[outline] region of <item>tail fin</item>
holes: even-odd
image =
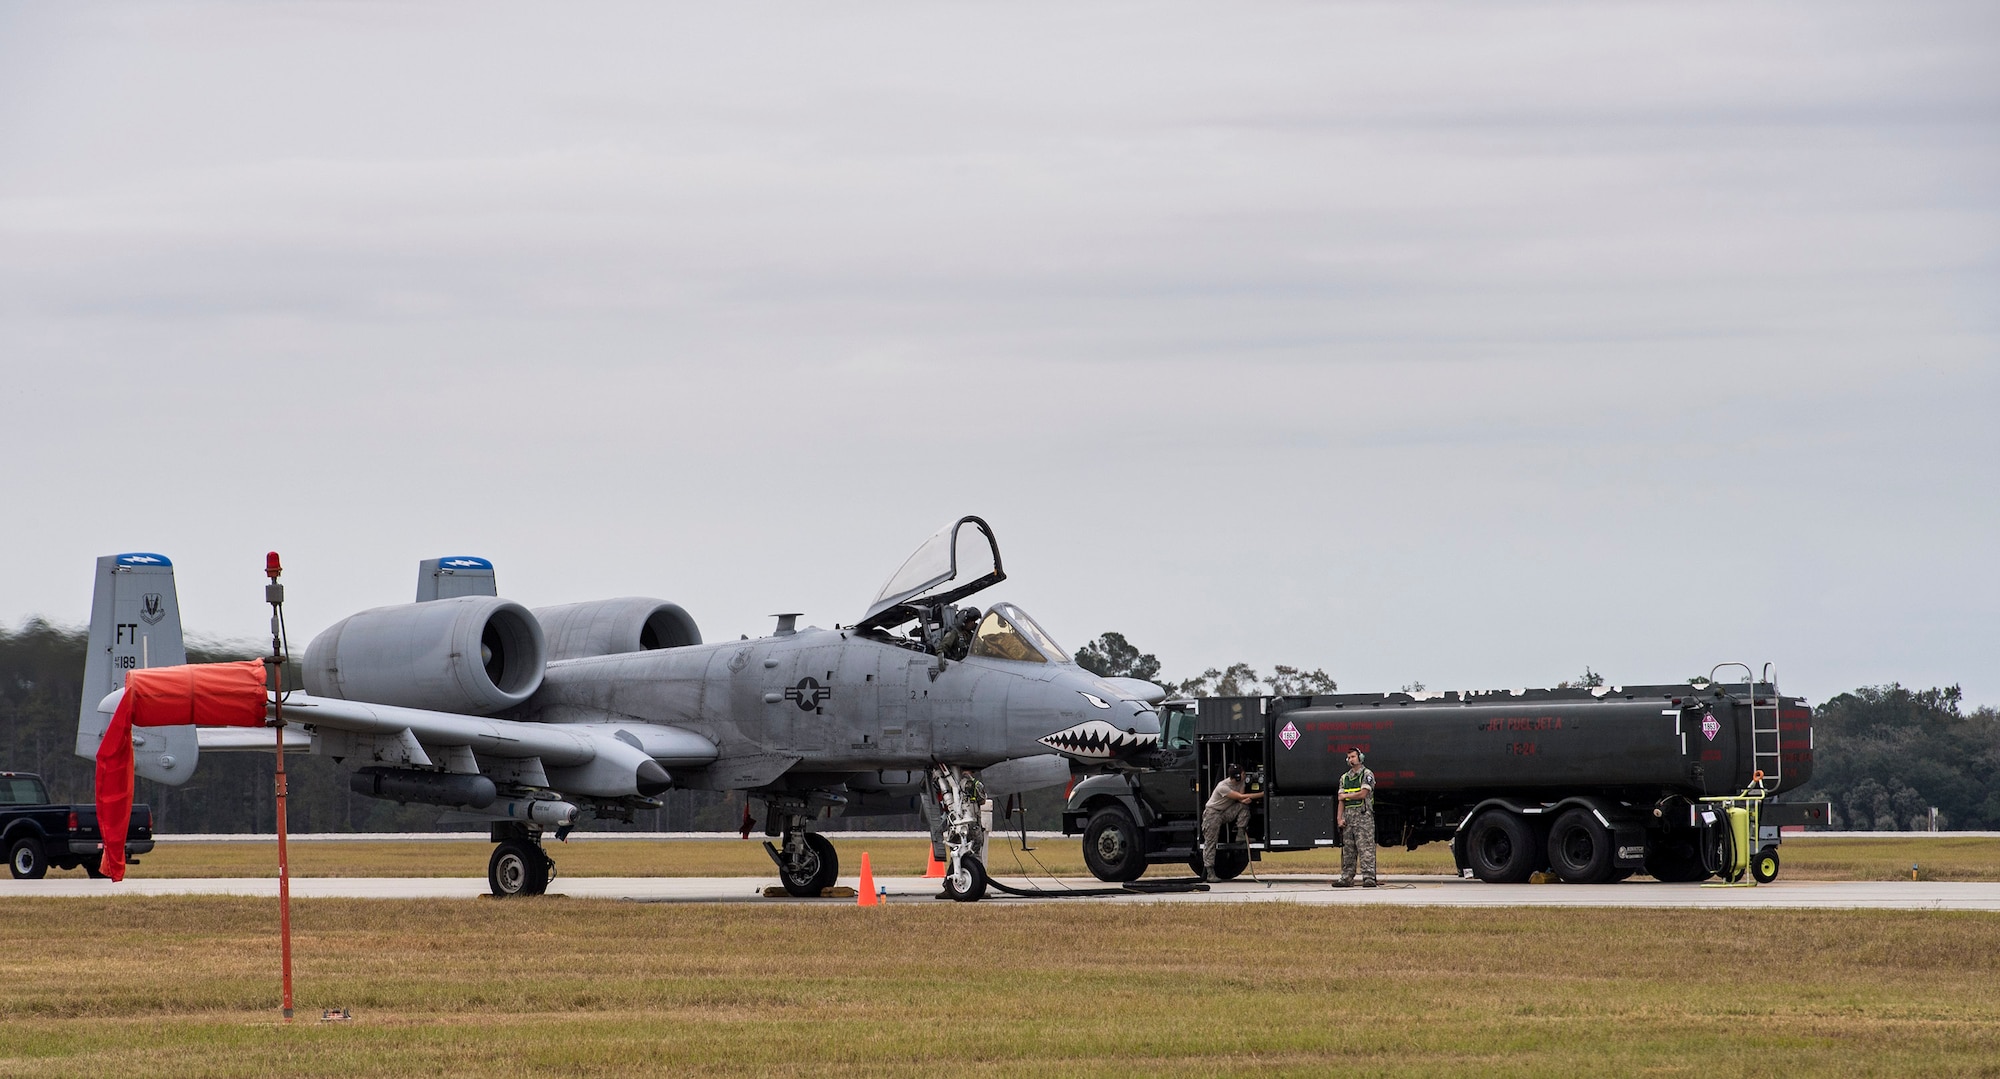
[[[416,603],[465,596],[497,596],[496,579],[493,564],[484,558],[468,556],[427,559],[420,562]]]
[[[183,632],[171,561],[163,556],[144,552],[104,556],[97,560],[92,615],[75,753],[94,760],[110,716],[97,710],[103,697],[124,686],[126,673],[133,668],[180,665],[186,662]],[[186,755],[185,768],[175,768],[171,755],[161,764],[156,753],[137,753],[140,774],[179,783],[192,771],[193,755]]]

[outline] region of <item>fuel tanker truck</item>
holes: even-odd
[[[1802,699],[1780,695],[1766,666],[1763,681],[1614,687],[1204,698],[1163,704],[1161,750],[1152,769],[1088,777],[1074,784],[1063,811],[1064,834],[1082,835],[1085,861],[1105,881],[1134,881],[1155,863],[1200,869],[1199,814],[1206,794],[1232,765],[1240,765],[1265,798],[1253,803],[1247,830],[1218,848],[1217,875],[1233,878],[1265,854],[1339,845],[1334,804],[1348,749],[1359,749],[1376,776],[1376,838],[1383,847],[1449,842],[1460,875],[1488,882],[1523,882],[1541,870],[1569,883],[1608,883],[1642,872],[1660,881],[1775,879],[1782,826],[1827,823],[1827,804],[1765,801],[1810,779],[1813,756],[1811,713]]]

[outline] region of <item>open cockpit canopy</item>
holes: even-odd
[[[888,580],[855,629],[889,628],[919,617],[919,607],[949,604],[1005,579],[997,544],[989,526],[977,516],[965,516],[945,526],[924,541]]]

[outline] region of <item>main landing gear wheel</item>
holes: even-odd
[[[1750,870],[1753,879],[1759,884],[1769,884],[1777,878],[1780,868],[1780,862],[1777,850],[1771,847],[1764,847],[1751,859]]]
[[[803,835],[797,851],[787,850],[780,860],[780,879],[788,894],[798,897],[818,897],[837,880],[839,869],[837,852],[830,840],[819,834],[807,832]]]
[[[959,858],[955,870],[948,871],[944,881],[944,892],[947,897],[957,902],[975,902],[984,897],[988,882],[987,874],[978,858],[968,855]]]
[[[1105,808],[1092,815],[1084,833],[1082,849],[1087,866],[1098,879],[1108,882],[1128,882],[1140,879],[1147,867],[1138,830],[1126,811],[1116,808]]]
[[[511,839],[497,844],[490,859],[488,875],[491,892],[496,898],[539,895],[545,892],[550,880],[551,862],[538,844],[527,840]]]
[[[11,875],[17,879],[41,879],[46,875],[48,867],[44,847],[40,840],[31,835],[16,840],[10,847],[8,858]]]

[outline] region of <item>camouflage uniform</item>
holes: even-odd
[[[1246,826],[1249,818],[1249,805],[1229,798],[1228,793],[1244,793],[1245,785],[1241,779],[1226,778],[1217,784],[1205,806],[1201,821],[1202,857],[1206,876],[1214,876],[1216,852],[1224,827],[1229,824],[1236,824],[1240,829]]]
[[[1341,883],[1349,885],[1353,883],[1358,868],[1364,882],[1373,883],[1377,877],[1376,827],[1373,812],[1373,797],[1375,778],[1371,770],[1364,766],[1344,773],[1341,780],[1341,790],[1366,789],[1367,795],[1361,799],[1342,803],[1344,816]]]

